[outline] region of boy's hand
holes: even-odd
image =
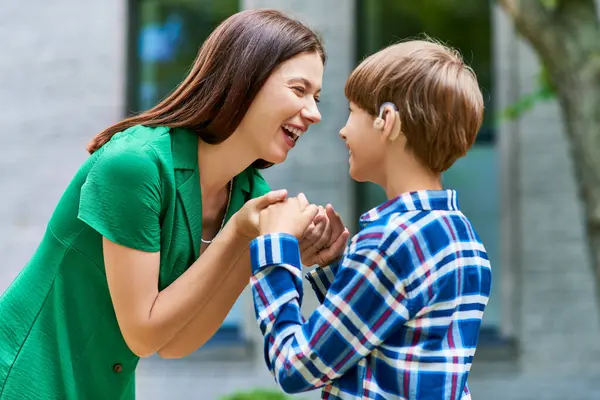
[[[276,191],[272,191],[262,196],[252,199],[245,203],[243,207],[235,213],[230,222],[237,224],[237,231],[242,235],[253,240],[259,233],[259,218],[260,212],[272,204],[285,200],[287,194],[287,190],[278,190]]]
[[[303,265],[310,266],[318,263],[317,253],[323,248],[328,247],[331,239],[332,229],[331,225],[327,216],[325,208],[318,206],[319,211],[304,233],[299,243]],[[298,197],[302,204],[307,206],[309,202],[303,194],[299,194]]]
[[[339,215],[329,203],[325,208],[319,207],[319,212],[308,227],[300,241],[300,247],[303,265],[310,266],[316,264],[323,266],[327,265],[340,256],[344,250],[349,236],[349,232],[345,227]],[[297,197],[303,204],[308,205],[308,201],[305,196],[301,194]]]
[[[327,217],[331,225],[331,238],[328,245],[317,253],[318,260],[317,264],[322,267],[331,263],[342,255],[346,247],[346,245],[350,235],[348,230],[345,226],[339,214],[334,209],[332,205],[328,204],[325,209]]]
[[[316,205],[308,205],[298,199],[293,197],[279,203],[270,206],[260,212],[259,221],[259,231],[261,235],[273,233],[286,233],[294,236],[300,239],[319,211]]]

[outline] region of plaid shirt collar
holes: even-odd
[[[424,190],[404,193],[383,203],[363,214],[360,218],[360,227],[363,228],[369,224],[385,217],[394,212],[427,211],[437,210],[444,211],[458,211],[459,209],[456,190]]]

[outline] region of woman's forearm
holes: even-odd
[[[235,229],[235,224],[227,224],[215,240],[189,268],[186,272],[158,294],[150,312],[149,319],[156,330],[161,333],[163,345],[172,339],[198,313],[223,285],[229,272],[244,252],[248,249],[249,240],[238,235]]]
[[[249,246],[249,239],[238,234],[236,224],[231,219],[214,241],[184,273],[165,289],[159,292],[157,286],[159,253],[144,253],[119,246],[105,240],[105,262],[107,266],[107,276],[119,324],[124,337],[131,350],[140,357],[145,357],[155,353],[170,341],[183,329],[217,292],[225,282],[229,272]]]
[[[214,335],[221,325],[237,299],[243,290],[248,284],[250,276],[250,259],[249,252],[247,249],[231,269],[224,274],[224,281],[217,289],[203,307],[199,309],[191,321],[162,348],[158,352],[161,357],[166,358],[180,358],[189,355],[199,348]]]

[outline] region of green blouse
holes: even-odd
[[[156,128],[137,126],[116,135],[83,164],[61,198],[51,218],[40,245],[29,262],[0,299],[0,399],[15,400],[95,399],[106,400],[135,398],[135,369],[139,359],[128,348],[120,332],[106,282],[102,248],[102,235],[121,245],[149,252],[161,251],[159,285],[162,290],[183,273],[199,256],[202,222],[202,209],[197,154],[197,135],[184,129]],[[228,219],[250,199],[267,193],[270,189],[258,171],[251,166],[234,178]]]

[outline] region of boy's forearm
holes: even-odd
[[[321,386],[325,383],[316,384],[306,381],[289,360],[294,359],[299,362],[307,357],[297,357],[300,350],[293,332],[305,322],[300,311],[302,300],[302,281],[300,257],[298,246],[294,249],[294,238],[282,241],[276,240],[279,251],[270,251],[265,246],[257,245],[256,241],[251,244],[252,276],[250,280],[253,294],[255,312],[260,329],[265,339],[265,361],[269,370],[283,390],[288,393],[297,393]],[[271,357],[274,352],[280,356]],[[284,321],[279,318],[285,314]],[[274,238],[278,235],[266,235]],[[263,268],[266,263],[272,265]],[[295,251],[297,256],[291,255]],[[270,261],[266,262],[265,257]]]
[[[301,266],[297,240],[289,235],[274,234],[261,237],[251,243],[252,276],[251,281],[256,316],[262,333],[265,338],[265,362],[281,388],[288,393],[297,393],[321,387],[337,378],[363,358],[366,353],[359,354],[362,350],[349,346],[349,338],[343,339],[348,328],[338,326],[339,316],[330,314],[337,312],[333,309],[322,305],[313,312],[307,321],[302,317],[301,308],[303,292]],[[330,358],[333,354],[335,359],[344,358],[343,362],[333,362]]]
[[[323,267],[317,267],[306,273],[305,277],[309,282],[319,302],[322,303],[326,294],[334,280],[339,266],[339,259]]]
[[[253,273],[251,280],[256,315],[265,340],[265,360],[268,367],[284,391],[295,393],[321,387],[342,376],[354,367],[392,334],[396,326],[402,326],[409,318],[408,299],[396,303],[394,293],[403,290],[396,279],[383,272],[382,268],[389,260],[383,259],[379,248],[367,245],[346,253],[322,304],[305,321],[301,314],[302,290],[302,278],[300,260],[296,239],[288,235],[274,234],[261,237],[251,243],[251,257]]]

